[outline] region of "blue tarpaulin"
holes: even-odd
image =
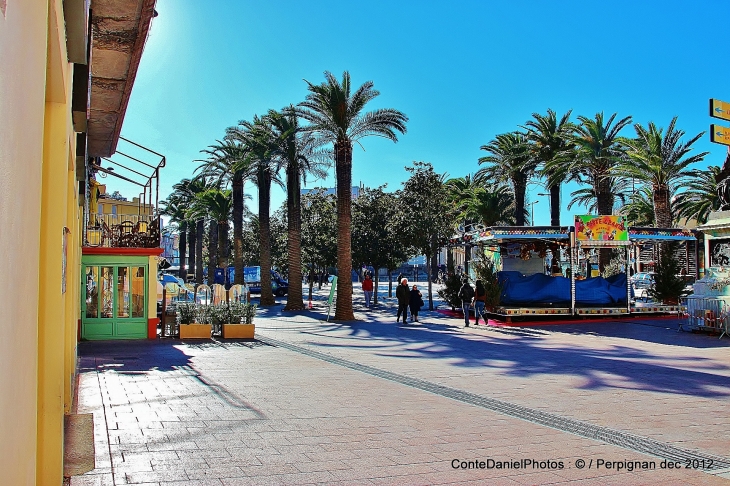
[[[542,274],[536,274],[529,276],[523,276],[518,272],[498,272],[499,283],[503,286],[500,305],[509,306],[542,306],[551,304],[558,306],[569,306],[571,301],[570,284],[570,279],[563,277],[553,277]],[[602,305],[619,306],[626,306],[626,274],[622,273],[606,279],[599,277],[576,281],[576,306],[598,306]]]

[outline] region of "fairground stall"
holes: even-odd
[[[623,216],[591,216],[576,216],[576,227],[492,227],[476,233],[471,241],[495,252],[501,262],[502,270],[497,274],[502,288],[500,303],[493,313],[509,322],[513,317],[527,316],[540,317],[602,315],[619,315],[680,312],[680,305],[649,304],[633,303],[631,282],[626,273],[632,263],[632,250],[634,246],[673,240],[678,241],[694,240],[692,233],[682,229],[628,228]],[[616,267],[614,275],[604,278],[599,275],[598,268],[599,254],[602,249],[612,249],[612,264]]]
[[[560,254],[569,254],[571,231],[570,227],[536,226],[532,227],[491,227],[477,233],[471,241],[498,253],[503,270],[498,273],[499,283],[503,287],[499,306],[493,311],[497,316],[505,318],[509,321],[512,317],[525,316],[569,316],[573,314],[571,283],[570,279],[563,276],[563,266],[558,263]],[[546,274],[546,261],[550,261],[551,275]]]

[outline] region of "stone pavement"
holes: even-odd
[[[534,327],[463,327],[463,321],[425,312],[417,325],[400,326],[395,323],[395,309],[387,299],[375,311],[356,306],[356,323],[324,323],[323,289],[314,310],[299,314],[282,312],[283,305],[258,310],[256,341],[182,341],[86,342],[79,344],[80,364],[78,413],[94,413],[97,463],[95,471],[72,478],[71,485],[155,484],[161,485],[372,484],[727,484],[730,472],[730,340],[706,335],[676,332],[675,320],[655,319],[594,322]]]

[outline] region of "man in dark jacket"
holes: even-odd
[[[396,296],[398,300],[398,308],[397,317],[396,321],[399,322],[401,314],[402,312],[403,318],[403,324],[407,324],[407,317],[408,307],[410,300],[410,290],[408,284],[408,280],[404,277],[399,284],[396,289]]]
[[[465,276],[462,282],[462,286],[459,291],[458,296],[462,303],[462,309],[464,313],[465,323],[465,327],[469,327],[469,319],[471,303],[474,296],[474,292],[473,288],[469,285],[468,280]]]

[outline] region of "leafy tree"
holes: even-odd
[[[546,178],[546,186],[550,194],[551,226],[560,226],[560,188],[565,178],[566,172],[562,169],[570,163],[575,146],[571,141],[571,135],[575,126],[569,121],[572,110],[569,110],[558,122],[556,113],[549,108],[546,116],[533,112],[533,120],[529,120],[525,125],[527,139],[530,143],[530,150],[532,154],[533,161],[542,164],[540,174]]]
[[[678,260],[675,256],[678,245],[675,241],[667,244],[666,250],[661,252],[660,256],[655,268],[654,282],[648,290],[648,294],[654,299],[662,302],[671,303],[678,303],[679,298],[688,294],[685,281],[680,275],[680,265]]]
[[[707,170],[693,170],[685,185],[685,191],[678,195],[677,206],[679,217],[690,219],[696,219],[699,224],[706,223],[710,212],[719,210],[720,206],[720,202],[717,192],[717,178],[721,170],[719,166],[709,166]]]
[[[685,143],[680,141],[686,132],[675,129],[677,117],[673,117],[666,131],[650,122],[647,128],[635,123],[636,138],[625,140],[628,156],[617,168],[616,172],[624,177],[631,177],[650,186],[653,198],[656,226],[661,227],[671,227],[674,221],[670,199],[673,188],[679,186],[693,174],[687,168],[692,164],[702,161],[708,153],[708,151],[689,156],[693,144],[703,136],[704,132],[698,134]]]
[[[312,287],[315,274],[337,263],[337,219],[336,200],[333,195],[327,195],[324,189],[317,189],[302,196],[302,256],[305,266],[309,267],[309,299],[312,300]]]
[[[402,224],[410,238],[411,246],[426,257],[427,274],[431,276],[431,261],[433,257],[452,235],[455,213],[452,206],[448,200],[448,189],[444,183],[445,175],[435,173],[431,164],[422,162],[414,162],[414,166],[405,168],[411,175],[403,184],[403,189],[401,193],[401,203],[405,209],[405,219]],[[428,278],[428,285],[429,309],[433,311],[432,279]]]
[[[535,170],[536,166],[527,137],[518,131],[499,135],[487,145],[482,145],[481,150],[487,151],[490,155],[480,158],[478,164],[489,164],[477,172],[477,177],[485,180],[511,183],[514,195],[514,218],[517,226],[525,226],[525,198],[527,185]]]
[[[379,268],[394,269],[409,257],[403,242],[403,234],[395,223],[403,219],[404,215],[400,216],[396,213],[403,211],[404,207],[395,194],[384,192],[385,185],[374,189],[364,189],[353,202],[352,213],[353,228],[352,235],[353,261],[360,262],[373,266],[375,270],[374,303],[377,304],[379,277]]]
[[[393,109],[380,109],[368,112],[363,111],[367,103],[378,96],[379,92],[373,88],[373,83],[368,81],[352,92],[349,72],[344,71],[341,82],[329,72],[325,72],[326,81],[318,86],[307,81],[309,92],[304,102],[300,103],[299,115],[310,123],[308,129],[320,137],[324,143],[334,143],[334,153],[337,189],[337,242],[338,253],[337,264],[339,276],[335,320],[355,320],[352,305],[352,282],[350,276],[352,265],[351,237],[350,233],[351,221],[352,148],[354,143],[367,136],[374,135],[397,141],[397,132],[405,133],[407,118],[405,114]]]

